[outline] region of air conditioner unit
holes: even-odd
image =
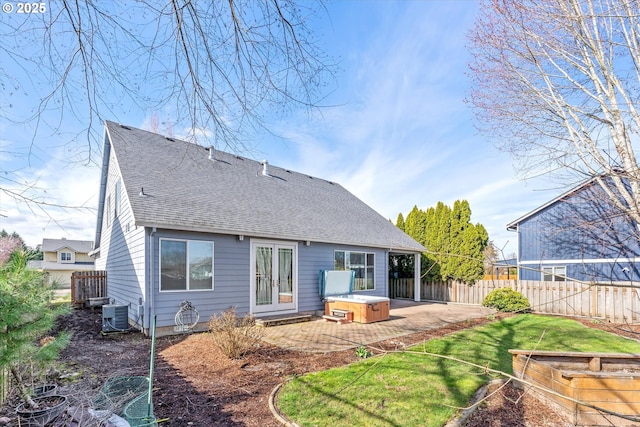
[[[102,306],[102,332],[112,332],[128,330],[129,326],[128,321],[128,305],[106,305]]]

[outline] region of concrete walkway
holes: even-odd
[[[302,323],[270,327],[266,328],[264,340],[277,346],[289,349],[311,352],[327,352],[344,350],[357,347],[362,344],[368,344],[390,339],[471,319],[488,316],[496,311],[485,307],[468,305],[417,302],[402,300],[391,300],[390,311],[390,320],[367,324],[353,323],[340,325],[334,322],[328,322],[320,319]]]

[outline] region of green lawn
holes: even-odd
[[[371,426],[442,426],[458,412],[457,408],[466,406],[476,389],[492,378],[484,370],[442,358],[420,354],[424,352],[446,355],[512,374],[510,349],[534,349],[541,350],[640,353],[640,343],[597,330],[588,328],[573,320],[533,315],[519,315],[429,341],[411,348],[411,352],[393,353],[368,359],[343,367],[299,377],[284,385],[279,394],[278,405],[281,411],[292,420],[302,426],[366,425]]]

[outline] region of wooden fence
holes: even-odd
[[[83,304],[91,298],[102,298],[107,296],[107,276],[106,271],[82,271],[80,272],[73,272],[71,278],[71,301],[75,304]]]
[[[597,318],[615,323],[640,322],[640,286],[631,286],[631,284],[585,284],[574,282],[550,282],[515,280],[483,280],[471,285],[455,281],[439,283],[422,281],[420,294],[423,301],[436,301],[480,305],[487,294],[495,289],[508,287],[520,292],[528,298],[534,312],[539,313]],[[414,299],[414,279],[390,279],[390,297]]]

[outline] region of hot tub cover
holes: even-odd
[[[320,270],[319,275],[319,292],[323,299],[329,296],[333,296],[346,295],[351,293],[355,279],[355,271],[324,270]]]

